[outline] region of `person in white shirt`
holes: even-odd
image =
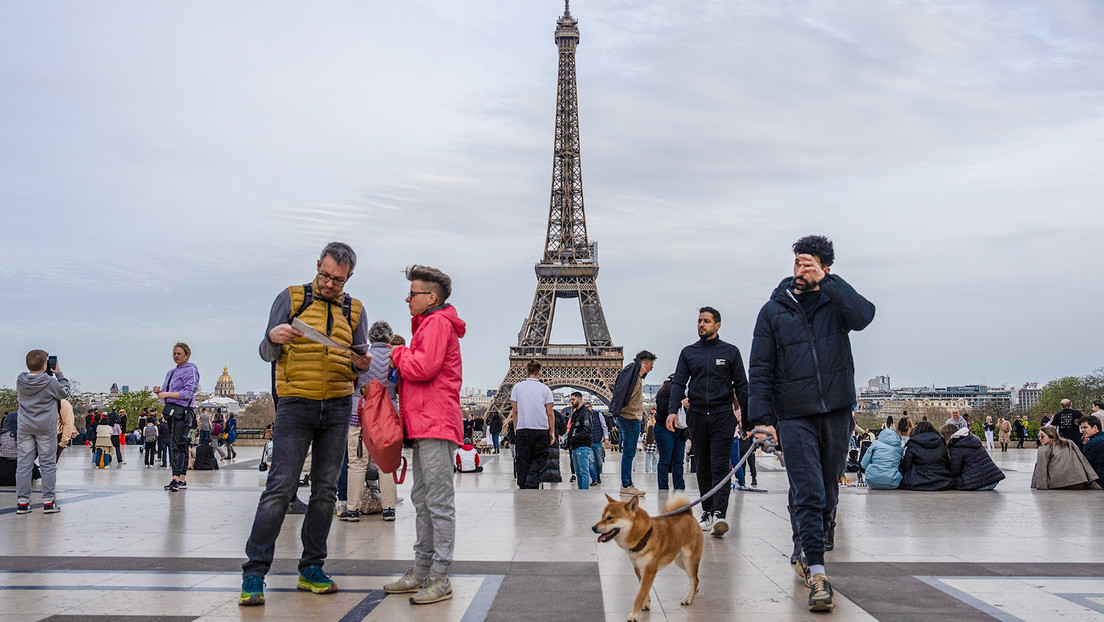
[[[554,400],[552,390],[538,379],[541,366],[537,360],[531,360],[527,365],[528,378],[514,385],[511,391],[511,413],[503,427],[515,424],[514,459],[515,476],[520,489],[538,489],[541,481],[541,473],[547,461],[548,451],[555,438],[555,417],[552,404]]]

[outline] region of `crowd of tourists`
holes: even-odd
[[[529,361],[525,379],[512,385],[508,417],[464,418],[459,404],[462,370],[459,342],[467,328],[449,301],[452,280],[437,268],[415,265],[406,270],[412,336],[409,345],[385,322],[368,323],[363,304],[344,290],[357,264],[351,247],[337,241],[323,248],[310,283],[283,288],[273,302],[259,349],[260,358],[271,365],[276,416],[260,466],[267,474],[245,549],[239,605],[260,605],[285,514],[304,513],[297,588],[319,594],[337,591],[337,583],[323,570],[332,518],[351,523],[378,510],[384,521],[394,521],[397,487],[408,467],[399,450],[407,446],[415,520],[413,563],[400,578],[383,586],[388,594],[409,594],[411,604],[432,604],[452,597],[450,576],[456,533],[455,479],[482,472],[480,450],[495,456],[508,440],[517,488],[533,489],[560,479],[560,450],[567,451],[572,480],[580,490],[601,484],[607,449],[620,448],[619,493],[641,498],[634,458],[642,449],[645,478],[654,472],[659,490],[684,490],[687,456],[702,498],[699,526],[716,538],[726,536],[730,492],[758,486],[753,446],[776,445],[786,471],[794,567],[809,589],[809,609],[822,612],[836,606],[824,555],[833,549],[840,478],[853,467],[871,489],[992,491],[1006,477],[989,454],[1027,432],[1024,421],[986,418],[981,428],[985,441],[971,432],[967,417],[956,410],[945,423],[890,419],[877,434],[856,427],[854,372],[849,335],[874,321],[875,307],[831,270],[835,250],[827,237],[806,236],[793,245],[793,273],[775,288],[756,319],[748,368],[738,347],[720,339],[721,311],[701,306],[696,321],[698,340],[683,348],[656,397],[655,413],[645,411],[642,388],[658,357],[641,349],[615,379],[608,413],[599,413],[576,391],[566,412],[555,412],[551,388],[541,380],[541,360]],[[186,491],[188,467],[235,458],[236,417],[194,408],[200,377],[186,343],[176,343],[172,351],[174,365],[154,392],[164,405],[160,413],[145,411],[129,433],[126,411],[88,411],[82,433],[76,430],[67,400],[68,381],[44,351],[31,351],[17,383],[20,410],[3,421],[0,452],[9,455],[15,439],[18,514],[29,513],[31,479],[40,471],[45,513],[60,511],[54,492],[57,455],[76,437],[100,464],[110,459],[123,466],[127,445],[137,445],[147,468],[172,468],[169,492]],[[1083,416],[1067,404],[1041,427],[1033,489],[1098,489],[1104,450],[1099,417]],[[750,456],[729,484],[732,469],[746,453]],[[309,486],[309,500],[298,500],[299,487]]]

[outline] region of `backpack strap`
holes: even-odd
[[[303,284],[303,294],[304,296],[303,301],[298,310],[289,318],[289,322],[304,313],[308,307],[312,304],[314,300],[313,287],[311,283]]]

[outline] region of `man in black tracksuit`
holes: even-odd
[[[785,448],[786,466],[799,536],[806,558],[795,566],[810,588],[809,609],[820,612],[834,607],[833,593],[824,569],[825,533],[838,499],[838,481],[844,469],[850,433],[853,429],[852,409],[855,402],[854,366],[848,332],[862,330],[874,319],[875,307],[838,276],[829,273],[835,254],[830,240],[821,236],[807,236],[794,244],[794,277],[783,280],[759,313],[754,333],[750,362],[750,400],[748,416],[758,435],[780,435]]]
[[[684,348],[680,353],[672,380],[670,397],[667,407],[667,428],[673,431],[684,396],[688,397],[689,405],[687,409],[690,437],[697,460],[696,472],[700,495],[708,492],[728,474],[731,449],[737,422],[733,404],[738,404],[742,415],[748,411],[748,382],[740,351],[737,347],[719,339],[720,312],[709,306],[700,308],[698,320],[699,341]],[[714,496],[703,501],[702,530],[711,530],[714,536],[721,537],[730,529],[726,519],[730,486],[724,485]],[[685,390],[689,380],[689,394]]]

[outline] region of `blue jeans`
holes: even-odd
[[[251,533],[245,547],[248,560],[243,566],[243,576],[267,574],[272,564],[276,539],[279,534],[289,504],[296,494],[300,475],[308,450],[312,452],[311,493],[301,531],[303,551],[298,567],[300,571],[311,565],[323,566],[327,553],[327,540],[334,512],[337,482],[345,455],[352,402],[351,396],[325,400],[315,400],[297,397],[279,397],[272,441],[273,453],[265,489],[260,497]]]
[[[589,489],[591,473],[591,465],[590,465],[593,449],[588,445],[577,448],[571,450],[571,456],[574,463],[577,486],[581,490]]]
[[[499,453],[500,449],[499,443],[500,435],[498,434],[491,434],[493,449],[495,453]]]
[[[685,440],[681,431],[671,432],[663,425],[655,425],[655,439],[659,454],[659,460],[657,468],[658,481],[660,490],[668,490],[668,481],[672,479],[673,489],[680,490],[685,490],[684,473],[685,449]]]
[[[825,531],[834,514],[838,496],[839,480],[845,468],[849,438],[854,426],[849,408],[828,413],[792,419],[783,419],[778,422],[778,432],[785,451],[786,470],[790,488],[789,494],[800,543],[809,565],[824,564],[824,541]]]
[[[600,479],[603,469],[605,454],[604,444],[600,441],[591,445],[592,455],[590,463],[590,471],[592,482]]]
[[[633,485],[632,478],[632,465],[641,431],[641,421],[619,417],[620,436],[622,452],[621,469],[621,478],[623,487],[629,487]]]

